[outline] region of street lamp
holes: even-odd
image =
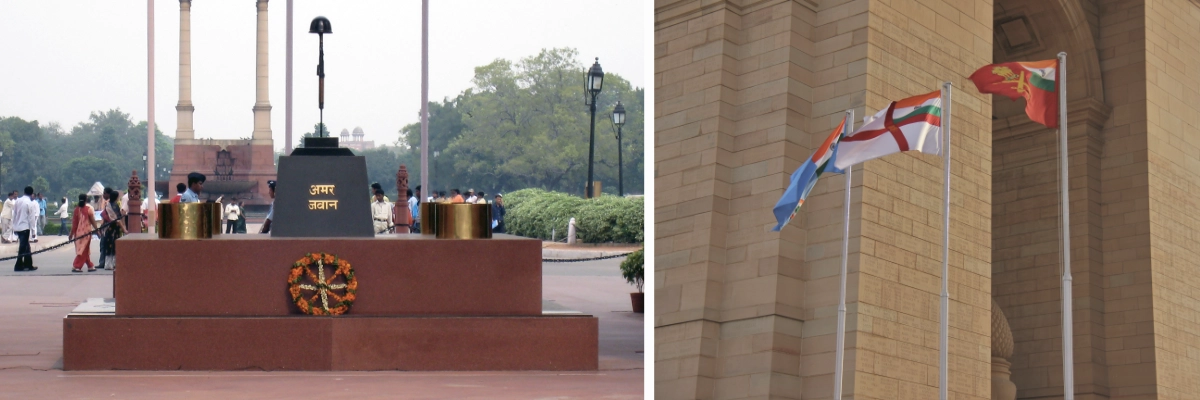
[[[323,80],[325,76],[324,71],[323,35],[332,33],[330,22],[328,19],[322,16],[318,16],[311,21],[310,26],[310,33],[315,33],[319,35],[320,46],[319,61],[317,69],[317,74],[319,77],[319,91],[320,129],[325,132],[318,136],[323,137],[328,137],[328,133],[323,123],[324,89]]]
[[[625,110],[620,101],[618,101],[612,113],[612,123],[616,128],[616,137],[618,144],[618,188],[619,196],[623,196],[623,167],[621,141],[622,137],[622,133],[621,129],[625,122],[626,115]]]
[[[147,172],[149,168],[147,161],[148,157],[147,152],[144,152],[142,157],[143,163],[144,171],[143,178],[148,177],[148,172]]]
[[[586,74],[585,85],[585,104],[590,106],[591,117],[589,147],[589,156],[588,169],[585,198],[592,198],[594,189],[593,174],[594,150],[594,137],[595,125],[596,103],[597,97],[601,90],[604,75],[597,57],[595,62],[591,68]]]

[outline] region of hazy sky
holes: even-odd
[[[0,4],[0,33],[5,55],[0,98],[0,115],[58,123],[66,130],[87,119],[89,112],[119,107],[136,121],[147,119],[147,2],[138,0],[81,0],[29,1],[3,0]],[[334,33],[325,37],[326,75],[325,121],[335,136],[344,128],[362,127],[368,140],[391,144],[402,126],[419,121],[420,98],[421,0],[294,0],[294,115],[293,142],[317,122],[317,35],[307,33],[310,20],[319,15],[329,18]],[[451,97],[470,87],[475,68],[498,58],[515,60],[537,54],[542,48],[571,47],[579,50],[579,63],[589,65],[598,56],[605,72],[617,73],[637,87],[645,87],[645,5],[637,0],[576,1],[554,0],[430,0],[430,101]],[[252,107],[255,101],[256,9],[254,0],[194,0],[191,15],[194,126],[197,138],[234,139],[252,136]],[[167,135],[175,135],[178,94],[179,8],[177,0],[155,1],[155,110],[157,127]],[[285,129],[286,0],[272,0],[269,4],[271,126],[277,148],[282,149]]]

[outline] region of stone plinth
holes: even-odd
[[[69,316],[64,319],[64,370],[339,370],[596,370],[598,366],[598,319],[577,314],[568,316],[504,317],[383,317],[346,316],[332,317],[291,316],[287,317],[159,317]]]
[[[350,312],[354,315],[541,315],[541,241],[502,234],[486,240],[435,239],[425,235],[382,235],[372,238],[273,238],[265,234],[219,235],[212,239],[191,241],[162,239],[150,234],[132,234],[118,240],[118,263],[123,267],[114,276],[114,296],[118,301],[117,316],[285,316],[299,313],[288,294],[286,281],[291,265],[307,253],[322,252],[335,254],[351,262],[359,281],[358,298]]]
[[[487,240],[436,239],[425,235],[383,235],[373,238],[272,238],[268,235],[222,235],[206,240],[159,239],[152,234],[132,234],[117,241],[121,270],[114,274],[115,307],[110,300],[83,304],[63,320],[64,370],[596,370],[598,366],[598,319],[542,302],[541,241],[504,235]],[[336,316],[305,316],[293,305],[285,283],[292,264],[309,252],[333,253],[352,263],[358,283],[357,300],[347,314]]]

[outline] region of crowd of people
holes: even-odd
[[[18,191],[11,191],[7,196],[0,211],[0,243],[14,243],[18,241],[14,224],[14,210],[17,202],[22,197]],[[41,193],[35,193],[29,196],[29,200],[34,203],[38,208],[38,213],[32,222],[33,224],[30,241],[35,244],[38,240],[37,237],[44,234],[44,229],[46,225],[46,216],[47,202]]]
[[[80,193],[72,211],[67,198],[63,197],[57,211],[51,215],[58,217],[60,224],[59,235],[67,234],[74,243],[76,256],[72,266],[72,272],[95,271],[99,269],[116,270],[116,240],[127,234],[128,195],[112,188],[105,188],[99,197]],[[423,198],[420,184],[407,192],[407,207],[397,208],[385,195],[381,185],[375,182],[371,187],[371,213],[376,233],[395,233],[397,225],[408,221],[409,233],[421,233],[420,206],[422,202],[447,203],[490,204],[492,213],[492,229],[494,233],[505,233],[503,196],[496,193],[490,202],[485,193],[468,190],[465,195],[457,189],[452,189],[448,195],[445,191],[436,191]],[[25,187],[23,195],[16,191],[10,192],[0,206],[0,243],[19,243],[15,271],[31,271],[39,269],[33,265],[30,243],[36,243],[45,230],[48,204],[45,197],[30,187]],[[170,199],[170,203],[198,203],[206,177],[203,173],[194,172],[189,174],[187,184],[180,183],[176,186],[177,194]],[[225,233],[247,233],[244,202],[234,201],[222,207],[222,220],[226,222]],[[268,182],[271,206],[259,233],[269,233],[273,218],[276,181],[272,180]],[[92,236],[98,238],[100,251],[98,265],[93,264],[90,253]],[[396,216],[397,209],[408,213],[406,221]]]
[[[57,212],[51,214],[58,217],[60,224],[58,235],[69,234],[69,239],[75,241],[76,258],[73,263],[73,272],[82,272],[85,265],[88,271],[96,271],[97,267],[91,262],[90,247],[92,235],[98,237],[100,244],[99,268],[111,270],[116,268],[116,240],[126,233],[125,217],[128,213],[128,197],[111,188],[105,188],[101,196],[89,199],[88,195],[81,193],[73,213],[69,209],[68,198],[62,197]],[[30,243],[37,243],[39,236],[45,235],[48,202],[43,194],[34,192],[33,188],[26,186],[23,195],[16,191],[10,192],[0,208],[0,243],[19,243],[15,271],[34,271],[40,267],[33,265]],[[73,217],[68,229],[67,219]]]
[[[449,197],[445,191],[434,191],[429,197],[423,197],[421,185],[417,185],[414,190],[410,189],[406,192],[408,203],[407,209],[411,218],[410,233],[420,233],[422,228],[420,222],[420,203],[425,202],[457,204],[461,203],[476,204],[490,204],[492,211],[492,227],[493,233],[505,233],[504,221],[505,209],[503,203],[503,196],[499,194],[494,195],[493,200],[488,201],[485,193],[469,189],[465,197],[458,189],[451,189]],[[371,206],[372,217],[376,233],[395,233],[394,221],[398,220],[395,214],[397,208],[385,195],[380,184],[374,182],[371,187],[373,195]]]

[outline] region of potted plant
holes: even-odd
[[[628,283],[637,286],[638,292],[630,294],[634,313],[644,313],[644,293],[641,291],[644,283],[644,271],[643,267],[644,255],[644,249],[639,249],[628,256],[621,264],[622,275]]]

